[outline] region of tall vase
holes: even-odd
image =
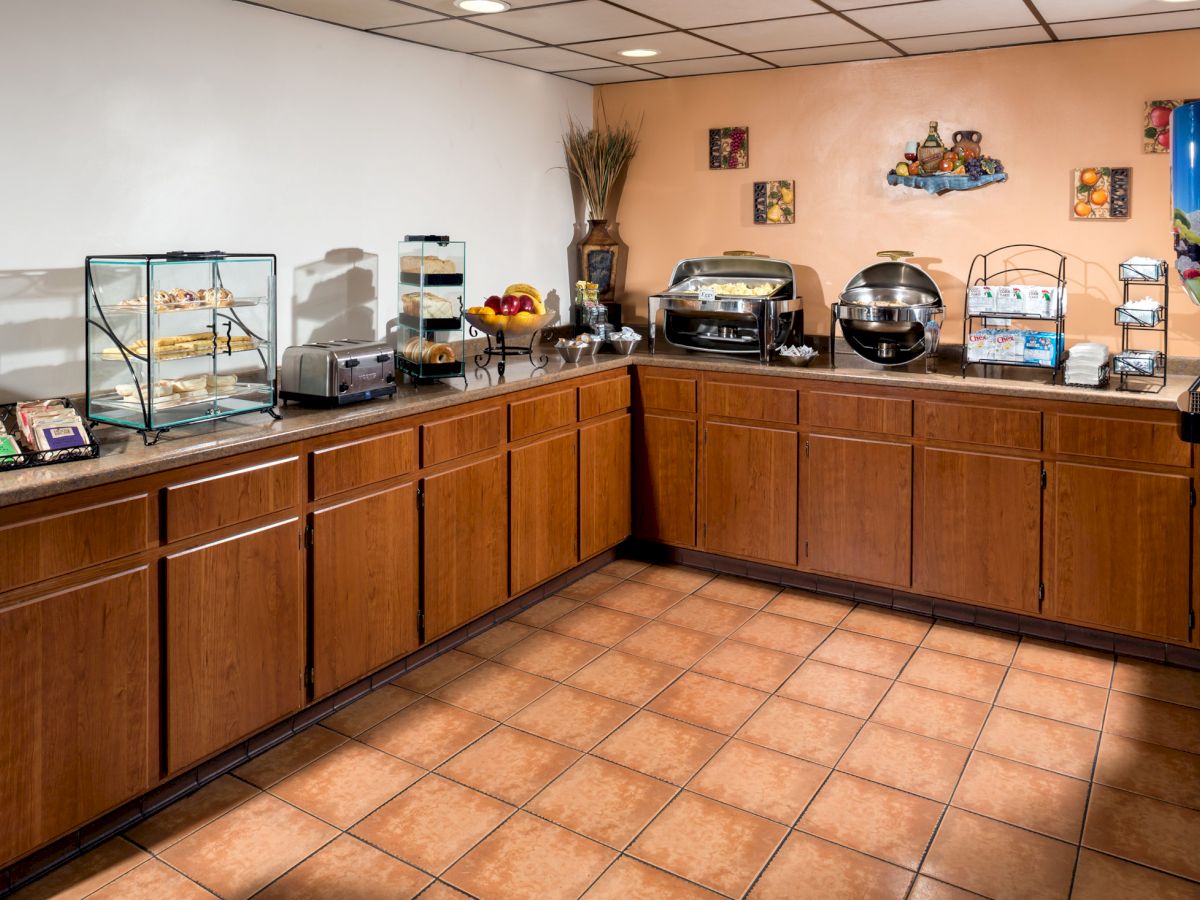
[[[1178,107],[1172,112],[1170,128],[1173,210],[1172,226],[1176,255],[1176,269],[1192,302],[1200,306],[1200,102],[1191,102]]]
[[[579,247],[580,259],[580,277],[598,285],[598,298],[601,303],[610,304],[616,301],[616,281],[620,247],[619,242],[608,232],[608,219],[589,219],[589,230],[580,243]]]

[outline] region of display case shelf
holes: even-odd
[[[466,378],[465,357],[464,301],[466,288],[466,244],[443,235],[408,235],[399,245],[398,304],[395,333],[396,368],[418,384],[433,382],[451,378]]]

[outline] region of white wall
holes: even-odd
[[[560,78],[375,36],[227,0],[0,0],[0,400],[83,391],[83,258],[88,254],[207,249],[278,253],[281,344],[319,337],[380,335],[396,304],[396,242],[407,233],[445,233],[468,242],[468,296],[481,298],[519,279],[570,298],[567,247],[573,237],[574,208],[558,139],[568,112],[590,122],[592,89]]]

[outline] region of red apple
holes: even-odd
[[[1153,106],[1149,114],[1149,118],[1150,124],[1157,128],[1162,128],[1169,125],[1171,110],[1169,107],[1161,106]]]
[[[502,300],[500,312],[504,315],[516,315],[520,310],[520,302],[519,298],[513,295],[505,295]]]
[[[519,311],[525,312],[526,311],[531,313],[535,311],[532,298],[526,295],[517,295],[520,307]]]
[[[1170,148],[1170,134],[1169,130],[1163,130],[1157,135],[1156,141],[1159,145],[1165,148]]]
[[[496,295],[492,295],[487,298],[484,303],[485,307],[491,309],[497,313],[501,313],[503,304],[502,299]]]

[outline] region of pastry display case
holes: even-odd
[[[148,445],[169,429],[249,412],[263,412],[276,416],[276,259],[273,254],[199,253],[172,252],[163,254],[90,256],[85,260],[86,334],[86,416],[90,421],[138,429]]]
[[[408,235],[399,245],[398,278],[398,307],[396,338],[396,368],[420,383],[465,376],[465,334],[463,320],[465,290],[466,244],[441,235]]]

